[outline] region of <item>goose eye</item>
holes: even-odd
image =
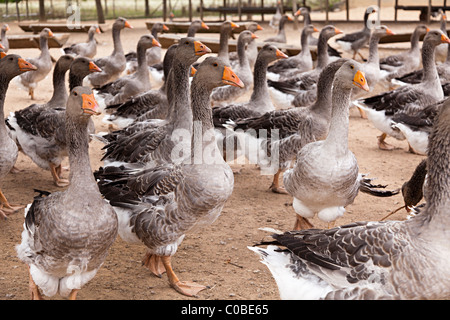
[[[74,96],[78,96],[77,92],[74,92]]]
[[[351,64],[350,67],[353,71],[354,67],[353,64],[352,66]]]
[[[219,65],[217,63],[213,63],[213,66],[216,67]]]
[[[189,41],[186,41],[185,44],[188,45],[189,43]]]

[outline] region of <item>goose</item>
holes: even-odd
[[[215,88],[212,93],[211,100],[214,105],[228,103],[235,100],[244,94],[253,87],[253,74],[246,52],[245,47],[252,39],[256,39],[257,37],[255,34],[248,30],[243,30],[239,35],[237,42],[237,50],[239,58],[239,65],[234,68],[235,72],[244,83],[245,85],[245,90],[239,87],[231,86],[224,86]]]
[[[314,103],[316,96],[315,98],[316,83],[320,74],[323,69],[329,62],[329,58],[326,47],[328,40],[335,35],[342,33],[342,31],[331,25],[327,25],[321,30],[319,36],[318,53],[317,66],[312,70],[304,72],[298,74],[294,73],[289,74],[286,78],[282,78],[278,81],[274,81],[268,80],[269,89],[275,105],[280,109],[284,109],[291,108],[293,105],[295,99],[297,106],[306,106]]]
[[[53,66],[48,46],[48,39],[54,36],[52,31],[48,28],[44,28],[40,33],[39,40],[39,44],[41,53],[39,57],[35,58],[30,58],[26,60],[38,68],[33,72],[26,72],[15,78],[14,82],[18,86],[28,92],[31,99],[34,100],[34,91],[37,85],[37,83],[44,79],[51,71]]]
[[[285,25],[287,21],[293,21],[293,19],[287,15],[285,13],[281,18],[279,22],[278,28],[278,32],[276,36],[265,39],[264,42],[271,42],[282,43],[286,43],[287,41],[285,30]]]
[[[448,267],[450,260],[448,236],[448,204],[450,200],[450,156],[450,101],[447,101],[441,111],[430,138],[430,150],[427,161],[428,180],[425,190],[426,204],[419,214],[409,219],[398,221],[378,221],[357,222],[327,230],[318,229],[293,231],[272,235],[279,245],[272,244],[266,248],[248,247],[261,258],[261,262],[267,266],[276,280],[281,299],[373,299],[436,300],[445,299],[450,296],[450,271]]]
[[[423,78],[423,74],[424,72],[423,68],[422,68],[391,79],[391,84],[398,86],[403,86],[409,84],[416,84],[421,82]],[[445,85],[450,82],[450,73],[449,69],[450,63],[450,46],[446,45],[447,52],[447,56],[444,62],[436,65],[436,69],[440,80],[442,85],[443,85],[444,95],[447,96],[445,89]],[[436,49],[440,47],[443,44],[440,44]],[[446,32],[443,33],[448,36]]]
[[[121,130],[134,122],[140,122],[152,119],[164,119],[167,117],[169,109],[167,96],[166,92],[168,75],[171,68],[174,54],[178,44],[172,44],[167,50],[164,56],[163,62],[164,68],[164,84],[158,89],[153,89],[146,92],[130,98],[126,102],[116,105],[111,105],[106,108],[113,110],[103,118],[103,121],[108,124],[116,127]]]
[[[195,296],[207,287],[197,283],[179,280],[171,265],[171,258],[176,252],[185,235],[214,222],[219,216],[223,207],[233,191],[234,179],[231,169],[221,156],[214,138],[214,129],[209,98],[213,88],[224,84],[243,86],[236,74],[219,57],[207,57],[199,66],[191,84],[192,123],[194,124],[190,157],[181,164],[166,163],[155,167],[131,170],[119,167],[111,167],[101,168],[95,173],[101,192],[114,208],[119,218],[119,236],[126,241],[139,242],[145,244],[148,250],[142,262],[155,274],[161,276],[162,272],[167,272],[169,283],[179,293],[189,296]]]
[[[281,20],[283,15],[282,14],[283,9],[280,1],[277,1],[276,10],[275,14],[272,17],[269,23],[269,26],[274,29],[278,30],[279,26]]]
[[[404,208],[409,213],[413,210],[416,205],[421,201],[423,197],[423,193],[427,172],[426,164],[428,160],[424,159],[417,165],[412,175],[409,180],[403,183],[401,190],[404,202],[404,205],[394,210],[379,221],[385,220],[392,215],[398,211]]]
[[[100,28],[96,25],[92,25],[88,31],[88,41],[84,43],[75,43],[70,46],[63,49],[65,54],[72,54],[76,56],[80,56],[89,58],[93,59],[97,53],[97,42],[95,38],[95,34],[101,34]]]
[[[379,40],[383,37],[388,35],[392,35],[396,34],[385,25],[381,25],[374,28],[371,34],[369,41],[369,55],[367,61],[363,65],[363,67],[368,84],[371,92],[375,89],[375,86],[381,82],[383,84],[386,82],[385,79],[386,74],[380,70],[379,58],[378,49]]]
[[[258,53],[258,45],[256,41],[256,37],[247,44],[246,49],[246,55],[250,65],[250,67],[253,71],[255,64]],[[233,68],[237,67],[239,64],[239,57],[237,52],[235,51],[236,52],[231,52],[229,53],[229,57],[230,63]],[[253,33],[264,29],[257,23],[255,22],[251,22],[246,25],[247,29]]]
[[[294,16],[298,16],[302,14],[304,23],[304,28],[312,24],[312,21],[310,16],[310,12],[309,8],[305,7],[300,7],[302,8],[298,9]],[[337,50],[328,44],[327,43],[328,53],[330,57],[342,58],[341,57],[341,53]],[[308,45],[317,47],[318,43],[318,38],[313,37],[315,36],[310,36],[308,40]]]
[[[68,97],[64,79],[70,60],[67,55],[60,57],[55,66],[53,77],[53,85],[54,91],[51,100],[44,104],[34,104],[10,114],[7,121],[12,130],[12,134],[15,138],[17,144],[23,153],[29,157],[36,165],[45,170],[49,170],[52,176],[54,184],[59,187],[66,187],[69,181],[61,176],[62,170],[61,163],[68,155],[66,140],[65,117],[65,108]],[[83,57],[79,57],[74,59],[70,65],[69,78],[69,91],[81,85],[84,77],[93,72],[100,72],[100,70],[90,59]],[[92,133],[96,129],[91,119],[88,130]]]
[[[275,110],[251,117],[236,119],[229,121],[224,117],[220,120],[214,118],[218,126],[221,124],[234,131],[241,145],[241,149],[245,150],[247,159],[255,163],[268,164],[278,164],[270,189],[274,193],[287,194],[286,190],[280,184],[280,176],[286,169],[291,161],[295,160],[296,155],[300,148],[311,142],[324,139],[327,135],[331,113],[331,88],[335,73],[348,59],[339,59],[326,66],[319,76],[318,85],[318,99],[313,105],[303,108],[294,108],[283,110]],[[272,138],[272,131],[278,134],[278,142],[276,137]],[[267,136],[261,136],[257,134],[266,132]],[[275,152],[272,156],[271,147],[272,145]],[[256,154],[251,154],[254,150],[257,150]],[[226,157],[231,157],[228,152]]]
[[[109,249],[116,239],[118,232],[118,220],[114,209],[103,199],[92,173],[89,156],[88,137],[88,127],[90,116],[100,113],[90,88],[77,86],[72,90],[67,102],[66,117],[67,142],[71,169],[70,182],[68,189],[62,192],[47,193],[36,196],[33,202],[27,206],[23,228],[21,243],[16,246],[17,257],[27,265],[29,272],[30,291],[32,300],[41,300],[43,295],[51,297],[57,294],[75,301],[78,292],[85,284],[92,280],[106,259]]]
[[[331,97],[332,107],[328,133],[324,140],[308,143],[298,151],[294,167],[286,171],[283,176],[283,181],[286,191],[293,196],[293,207],[297,215],[307,219],[317,214],[318,218],[331,224],[345,212],[345,207],[353,202],[359,191],[361,176],[358,172],[358,165],[355,156],[348,148],[348,131],[350,98],[353,86],[368,91],[369,88],[362,70],[362,65],[354,61],[348,61],[335,73]]]
[[[221,25],[220,31],[219,46],[219,51],[217,56],[223,59],[226,63],[230,63],[229,57],[229,53],[228,42],[229,38],[232,34],[232,30],[239,27],[239,25],[231,21],[224,21]]]
[[[265,44],[260,50],[256,61],[253,76],[254,85],[252,94],[248,102],[240,103],[235,103],[227,105],[221,105],[213,108],[212,112],[213,116],[213,121],[216,128],[220,128],[230,120],[236,120],[241,118],[245,118],[262,115],[264,113],[275,109],[271,101],[268,91],[266,76],[267,67],[270,63],[279,59],[286,59],[289,57],[279,50],[275,45],[269,44]]]
[[[198,30],[203,28],[204,29],[208,30],[209,28],[202,20],[198,19],[193,21],[192,21],[188,28],[187,37],[195,37],[196,34]]]
[[[174,134],[189,133],[192,128],[192,122],[191,109],[189,103],[189,78],[191,66],[197,59],[211,51],[208,47],[193,38],[185,38],[181,38],[175,50],[171,68],[167,82],[167,96],[169,109],[167,118],[156,122],[152,121],[143,123],[137,123],[137,128],[133,125],[127,127],[121,130],[114,131],[102,137],[106,144],[103,148],[105,152],[102,158],[105,166],[119,162],[127,164],[132,163],[139,163],[163,161],[181,161],[183,157],[176,157],[171,153],[176,143],[174,139]],[[184,144],[190,141],[183,141]]]
[[[416,70],[420,67],[421,59],[421,55],[419,43],[420,37],[429,32],[429,28],[424,25],[418,25],[414,30],[411,36],[411,44],[410,49],[404,52],[397,54],[393,55],[380,59],[380,69],[384,70],[389,73],[385,79],[390,80],[396,77],[400,77],[411,72]]]
[[[137,44],[138,65],[137,70],[135,73],[121,77],[100,87],[100,88],[94,90],[95,95],[100,107],[104,112],[108,105],[113,105],[125,102],[131,97],[144,92],[148,91],[151,87],[149,75],[149,70],[147,64],[147,57],[146,53],[150,47],[161,47],[161,44],[151,35],[142,35]]]
[[[146,52],[146,62],[149,67],[157,64],[161,62],[162,56],[162,51],[161,46],[155,46],[150,48]],[[125,69],[126,74],[131,74],[137,71],[138,65],[138,59],[136,51],[131,51],[125,55],[127,63],[126,64],[126,71]],[[158,39],[158,34],[164,31],[169,31],[169,29],[164,23],[158,22],[153,25],[151,30],[151,34],[155,40],[159,42]]]
[[[15,77],[25,72],[37,70],[37,67],[26,61],[19,56],[10,54],[0,59],[0,115],[1,119],[4,119],[4,106],[6,94],[11,80]],[[18,157],[18,148],[17,146],[8,133],[7,127],[4,121],[0,121],[0,178],[4,178],[10,171],[13,167]],[[0,216],[6,219],[7,215],[16,212],[24,207],[10,204],[1,190],[0,191]]]
[[[1,29],[1,38],[0,43],[3,47],[5,53],[7,53],[9,49],[9,43],[7,35],[6,37],[6,32],[10,30],[9,25],[4,23]]]
[[[387,135],[394,137],[399,140],[404,140],[405,138],[403,134],[397,130],[393,130],[391,126],[391,118],[395,115],[399,113],[413,114],[426,106],[443,99],[444,96],[440,81],[437,74],[434,51],[436,46],[441,43],[450,43],[450,39],[439,30],[430,30],[426,35],[423,42],[422,51],[422,61],[424,69],[424,78],[421,83],[400,87],[396,89],[373,96],[353,101],[356,106],[364,110],[368,118],[375,127],[384,133],[378,137],[378,145],[381,150],[392,150],[394,147],[385,142]]]
[[[304,27],[301,33],[301,44],[302,50],[296,55],[289,57],[289,58],[276,61],[275,63],[268,67],[269,78],[273,80],[279,80],[280,77],[285,77],[293,72],[298,73],[309,71],[313,69],[313,64],[311,52],[308,44],[310,35],[315,32],[319,32],[319,30],[312,25],[307,25],[309,26]]]
[[[126,58],[125,58],[121,40],[121,30],[125,28],[133,28],[129,22],[125,18],[119,17],[115,21],[112,27],[112,34],[114,49],[111,55],[95,59],[94,62],[98,67],[102,69],[102,72],[89,75],[85,80],[86,85],[96,88],[98,88],[118,78],[126,68]]]
[[[376,7],[370,6],[365,10],[364,17],[364,25],[362,30],[353,33],[349,33],[338,39],[336,39],[336,43],[346,52],[353,52],[352,60],[353,58],[354,60],[357,54],[361,57],[362,60],[366,60],[359,51],[363,47],[364,47],[369,40],[371,32],[369,27],[368,20],[369,15],[376,12]]]

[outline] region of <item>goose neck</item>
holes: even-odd
[[[237,52],[239,60],[239,65],[242,67],[248,66],[249,64],[246,51],[246,40],[242,37],[238,39],[237,48]]]
[[[88,188],[96,185],[92,172],[89,155],[89,142],[88,125],[90,118],[82,119],[74,119],[66,112],[66,141],[68,149],[70,169],[71,167],[69,179],[70,181],[69,191],[74,190],[81,190],[85,194]]]
[[[439,80],[435,62],[435,56],[434,52],[435,50],[435,46],[428,42],[424,42],[423,46],[422,47],[422,61],[424,73],[424,80],[426,81],[430,81]]]
[[[349,114],[349,108],[351,92],[351,89],[346,89],[339,85],[339,79],[334,84],[332,91],[332,105],[330,125],[328,135],[324,143],[330,151],[337,155],[342,155],[348,153],[348,136]]]
[[[45,36],[41,36],[40,39],[40,45],[41,55],[44,56],[50,56],[48,45],[48,38]]]
[[[370,64],[379,66],[379,57],[378,46],[380,38],[381,37],[377,35],[373,35],[370,37],[369,46],[369,55],[367,63],[371,63]]]
[[[271,101],[267,83],[266,75],[267,73],[268,62],[262,59],[257,59],[255,63],[253,78],[254,78],[254,82],[253,91],[251,96],[250,101]]]
[[[191,130],[192,112],[190,105],[189,77],[190,65],[186,65],[177,61],[173,66],[169,74],[169,80],[167,84],[167,96],[170,108],[170,118],[175,127]]]
[[[10,79],[8,79],[0,74],[0,119],[4,119],[5,118],[4,113],[4,106],[6,95],[6,94],[9,84]],[[0,135],[2,138],[8,136],[7,131],[5,123],[5,121],[1,121],[0,126]]]
[[[321,69],[323,69],[328,63],[328,54],[327,49],[328,51],[327,45],[328,37],[326,36],[322,33],[319,37],[317,48],[318,52],[317,64],[316,68]]]
[[[113,27],[112,33],[114,49],[112,54],[114,55],[117,54],[123,54],[123,49],[120,36],[121,32],[122,29],[119,27],[115,27],[114,29]]]
[[[65,104],[67,100],[68,95],[65,83],[65,75],[66,71],[61,71],[58,64],[56,64],[55,67],[53,74],[53,93],[52,97],[48,103],[48,105],[53,106],[53,105],[57,107],[65,106]]]

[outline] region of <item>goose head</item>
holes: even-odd
[[[144,35],[139,39],[137,47],[141,47],[141,46],[147,49],[153,47],[161,47],[161,44],[151,35]]]
[[[37,70],[36,66],[28,62],[22,58],[18,55],[14,54],[10,54],[5,56],[4,58],[0,59],[0,71],[1,69],[0,75],[5,75],[10,80],[16,76],[28,71],[32,71]]]
[[[133,29],[133,27],[126,19],[122,17],[118,17],[114,23],[113,25],[113,29],[119,29],[128,28]]]
[[[258,54],[258,58],[263,59],[269,63],[278,59],[284,59],[288,58],[288,56],[279,50],[275,45],[269,44],[265,44],[260,50]]]
[[[40,34],[40,36],[44,37],[48,39],[54,37],[54,35],[52,31],[48,28],[44,28],[44,30],[43,28]]]
[[[355,86],[366,91],[369,91],[369,87],[363,71],[363,66],[359,63],[355,61],[351,60],[344,63],[339,70],[335,73],[335,82],[338,82],[340,88],[349,90],[355,87]]]
[[[185,37],[180,40],[176,49],[176,54],[178,58],[182,62],[190,65],[194,63],[199,57],[212,52],[207,46],[191,37]]]
[[[214,89],[213,88],[225,85],[230,85],[242,88],[244,87],[244,84],[234,72],[229,65],[226,64],[221,58],[215,57],[208,57],[198,66],[193,81],[199,81],[203,84],[210,90]]]
[[[83,77],[83,78],[91,73],[96,72],[101,72],[101,69],[91,60],[87,58],[83,57],[77,57],[79,58],[75,58],[70,67],[70,72],[79,75],[77,76]]]
[[[426,42],[436,46],[442,43],[450,43],[450,39],[440,30],[436,29],[428,31],[424,39],[424,43]]]
[[[78,86],[73,88],[71,92],[67,102],[66,111],[67,115],[72,117],[79,118],[88,118],[93,115],[98,115],[101,113],[97,102],[91,89],[87,87]]]

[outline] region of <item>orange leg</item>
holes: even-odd
[[[171,256],[162,256],[161,258],[167,273],[170,285],[178,292],[187,296],[196,296],[198,292],[199,292],[207,288],[206,286],[200,285],[194,282],[188,281],[180,281],[174,272],[171,265]]]
[[[50,169],[55,185],[59,187],[65,187],[69,185],[69,181],[68,179],[64,179],[60,177],[61,173],[61,165],[57,166],[57,167],[50,163],[49,162]]]
[[[161,256],[156,255],[148,253],[147,253],[144,258],[142,262],[154,275],[161,278],[162,274],[166,272],[166,270],[162,262]]]
[[[279,169],[275,175],[274,175],[272,184],[269,188],[273,191],[271,192],[282,194],[288,194],[288,193],[284,187],[280,186],[280,175],[285,171],[281,169]]]
[[[29,273],[29,287],[32,301],[33,300],[43,300],[43,298],[39,290],[39,289],[32,278],[29,266],[27,265]]]
[[[80,289],[73,289],[70,294],[68,299],[71,300],[76,300],[77,294],[79,290]]]
[[[0,189],[0,216],[1,216],[6,219],[8,215],[16,212],[23,208],[25,207],[22,205],[10,205],[8,201]]]
[[[388,134],[384,133],[379,136],[378,137],[378,145],[381,150],[385,150],[390,151],[395,149],[395,147],[385,142],[387,135]]]
[[[309,229],[314,227],[307,219],[299,215],[296,215],[296,220],[293,231],[294,230],[300,230]]]

